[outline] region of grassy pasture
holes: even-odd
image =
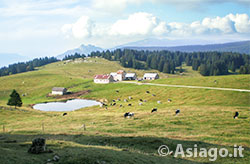
[[[92,79],[95,74],[114,72],[123,68],[117,63],[91,57],[88,62],[74,63],[59,62],[44,66],[35,71],[0,78],[0,132],[0,163],[36,163],[45,163],[53,154],[30,155],[27,151],[34,137],[46,137],[48,147],[61,157],[59,163],[100,163],[104,161],[108,163],[203,163],[210,162],[208,158],[176,158],[172,156],[162,157],[158,155],[157,150],[160,145],[168,145],[170,149],[174,150],[177,144],[183,144],[184,148],[192,147],[196,144],[201,148],[218,148],[227,147],[231,153],[235,144],[244,146],[244,158],[218,158],[215,163],[248,163],[250,159],[250,129],[249,124],[250,114],[250,93],[199,89],[177,88],[154,86],[140,86],[132,84],[115,83],[106,85],[94,84]],[[32,109],[28,106],[35,103],[56,100],[46,96],[54,86],[67,87],[71,91],[92,90],[89,94],[84,95],[80,98],[101,100],[106,98],[109,103],[114,99],[119,98],[123,101],[117,101],[117,106],[108,106],[107,110],[98,106],[90,107],[69,112],[67,116],[62,117],[62,112],[43,112]],[[192,76],[190,71],[190,76],[184,76],[161,74],[162,78],[153,82],[157,83],[221,87],[249,89],[249,75],[237,75],[209,77]],[[24,106],[17,109],[6,107],[7,99],[13,88],[22,94],[27,93],[23,98]],[[129,119],[123,119],[124,112],[134,112],[136,117]],[[127,71],[136,72],[139,76],[143,75],[144,71],[125,69]],[[238,119],[232,118],[235,111],[239,111],[240,115]],[[150,114],[153,107],[158,107],[158,112]],[[173,115],[176,109],[180,109],[181,113],[177,116]],[[16,143],[5,143],[6,140],[16,140]],[[147,100],[141,107],[139,99]],[[123,102],[130,96],[134,98],[128,102]],[[82,124],[86,125],[86,131],[81,128]],[[4,125],[6,132],[1,132]],[[168,98],[172,99],[171,103],[167,102]],[[127,103],[133,104],[130,108]],[[148,89],[150,94],[145,93]],[[213,80],[218,81],[216,85]],[[44,131],[41,130],[44,124]],[[114,92],[119,89],[119,93]],[[156,103],[161,100],[161,104]],[[119,107],[120,103],[124,107]]]

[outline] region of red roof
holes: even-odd
[[[95,79],[109,79],[110,75],[97,75],[96,74]]]
[[[125,72],[123,70],[119,70],[118,69],[117,74],[123,74]]]

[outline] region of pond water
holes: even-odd
[[[72,111],[86,107],[95,106],[95,105],[99,105],[102,103],[93,100],[75,99],[71,100],[69,100],[65,102],[56,102],[42,103],[34,105],[33,108],[38,110],[45,111]]]

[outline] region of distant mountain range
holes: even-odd
[[[140,41],[138,45],[142,45],[140,46],[135,45],[137,44],[128,44],[123,46],[119,46],[115,49],[119,48],[124,49],[144,50],[155,51],[166,50],[173,51],[190,52],[209,51],[231,52],[235,52],[247,54],[250,54],[250,41],[241,41],[237,42],[234,42],[218,44],[214,44],[198,45],[190,45],[172,46],[148,46],[148,42],[146,46],[143,46]]]
[[[215,44],[216,42],[199,39],[177,39],[175,40],[155,38],[150,38],[142,40],[141,40],[134,42],[127,43],[119,46],[114,47],[113,49],[115,49],[125,47],[172,47],[176,46],[193,45],[197,45],[198,43],[203,45],[210,44]]]
[[[212,51],[229,52],[235,52],[247,54],[250,54],[250,40],[248,41],[243,41],[226,43],[214,44],[208,44],[209,42],[208,41],[200,40],[177,40],[157,39],[146,39],[141,41],[133,42],[111,48],[108,50],[122,49],[146,50],[153,51],[167,50],[170,51],[192,52]],[[83,45],[83,44],[78,48],[69,50],[62,54],[57,56],[57,58],[61,60],[62,59],[67,55],[71,55],[76,53],[88,55],[92,52],[95,51],[100,51],[107,50],[93,45]],[[199,45],[194,43],[201,43],[204,45]]]
[[[9,66],[7,65],[19,62],[23,62],[29,60],[29,58],[24,56],[18,55],[20,54],[8,53],[0,53],[0,68],[5,66]]]
[[[146,50],[152,51],[156,50],[160,51],[161,50],[178,51],[187,52],[210,51],[233,52],[243,53],[246,54],[250,54],[250,40],[248,41],[242,41],[226,43],[216,44],[211,44],[210,45],[208,41],[200,40],[174,40],[160,39],[156,39],[150,38],[152,39],[147,39],[122,45],[112,48],[108,50],[123,49]],[[29,58],[18,54],[10,53],[0,53],[0,67],[7,66],[14,63],[27,61],[31,59]],[[57,56],[57,58],[61,60],[62,59],[67,55],[71,55],[76,53],[88,55],[92,52],[95,51],[101,51],[106,50],[99,47],[97,47],[93,45],[83,45],[83,44],[78,48],[69,50],[64,53]],[[196,43],[200,43],[200,45],[198,44]]]
[[[59,55],[55,58],[62,60],[65,56],[70,55],[72,55],[76,53],[81,54],[89,55],[91,52],[96,51],[103,51],[103,49],[99,47],[97,47],[93,45],[84,45],[82,44],[79,48],[73,49],[67,51],[62,54]]]

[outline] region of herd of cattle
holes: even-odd
[[[132,112],[127,112],[124,114],[124,118],[130,118],[134,116],[134,113]],[[110,106],[114,106],[117,105],[117,101],[121,101],[121,99],[117,98],[119,99],[115,100],[113,99],[110,105]],[[139,103],[140,106],[144,104],[143,103],[147,102],[147,100],[139,99],[140,102]],[[105,107],[105,109],[109,109],[107,108],[108,106],[107,104],[102,102],[100,106],[101,107]],[[128,99],[124,99],[124,102],[130,102],[128,101],[134,98],[130,96],[129,96]],[[153,108],[151,111],[151,113],[157,112],[158,109],[157,108]],[[178,109],[175,111],[175,115],[178,115],[180,113],[180,109]],[[132,103],[128,103],[128,106],[132,106]],[[168,102],[172,102],[172,100],[170,99],[168,99]],[[147,94],[150,94],[150,91],[146,91]],[[161,101],[157,101],[158,104],[161,104]],[[121,105],[120,103],[120,107],[123,107],[122,103]],[[117,93],[119,93],[119,90],[116,90]],[[152,94],[153,97],[157,95],[153,94]]]
[[[130,118],[134,116],[134,113],[132,112],[127,112],[124,114],[124,118]],[[236,111],[233,117],[234,119],[238,118],[239,114],[240,113]],[[139,102],[140,107],[143,103],[143,102],[147,102],[147,100],[139,99],[140,103]],[[102,102],[101,103],[100,107],[105,107],[106,110],[108,105]],[[113,106],[117,105],[116,100],[112,100],[112,103],[109,105]],[[151,111],[151,113],[157,112],[158,109],[157,108],[153,108]],[[180,109],[177,109],[175,112],[175,116],[179,114],[180,113]],[[129,100],[133,99],[130,95],[128,98]],[[66,116],[67,114],[68,113],[63,113],[63,116]],[[126,99],[124,99],[124,102],[128,102],[128,100]],[[172,102],[172,100],[170,99],[168,99],[168,102]],[[150,94],[150,91],[146,91],[147,94]],[[161,104],[161,101],[157,101],[158,104]],[[128,106],[132,106],[131,102],[130,104],[129,102]],[[121,101],[122,100],[118,98],[117,101]],[[120,103],[120,107],[123,107],[122,103],[121,105]],[[119,93],[119,90],[116,90],[117,93]],[[157,96],[154,94],[152,94],[152,96]]]

